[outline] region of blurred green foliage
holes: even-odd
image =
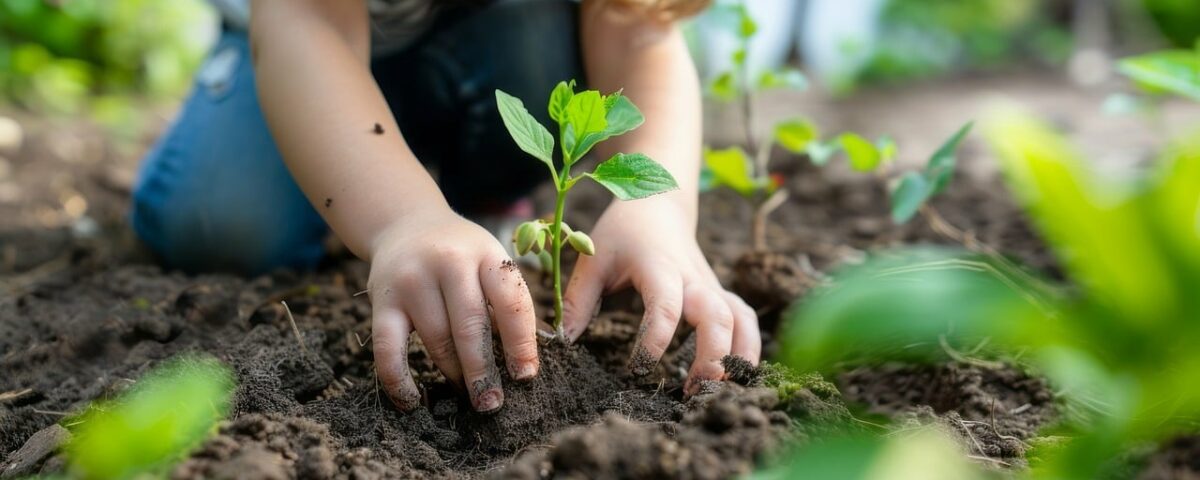
[[[1200,40],[1193,50],[1164,50],[1122,59],[1118,65],[1119,71],[1134,81],[1136,85],[1144,91],[1153,95],[1172,94],[1200,101]]]
[[[1001,159],[1010,187],[1057,256],[1073,285],[1068,287],[1053,286],[999,259],[948,251],[888,253],[838,274],[831,287],[813,293],[793,313],[785,338],[787,359],[798,369],[829,369],[837,364],[884,361],[890,359],[925,360],[948,358],[947,345],[971,345],[985,339],[1007,352],[1025,351],[1025,358],[1060,389],[1076,414],[1067,417],[1071,441],[1039,451],[1031,474],[1035,478],[1083,479],[1101,477],[1106,464],[1135,443],[1158,440],[1192,429],[1200,415],[1200,349],[1200,298],[1193,293],[1200,287],[1200,135],[1187,136],[1168,146],[1156,168],[1144,178],[1105,179],[1094,174],[1076,151],[1047,125],[1022,113],[1007,110],[986,123],[985,133]]]
[[[144,474],[161,474],[215,432],[216,423],[228,414],[234,386],[233,376],[227,367],[213,357],[185,357],[172,359],[143,377],[116,400],[95,402],[81,415],[68,421],[75,435],[66,448],[70,474],[75,477],[116,479],[137,477]]]
[[[186,90],[193,72],[202,59],[215,34],[216,18],[208,5],[201,0],[3,0],[0,4],[0,91],[7,100],[37,111],[71,114],[92,110],[101,119],[120,120],[127,106],[123,98],[131,95],[160,99],[176,97]]]
[[[1141,0],[1149,15],[1154,21],[1163,35],[1178,47],[1190,47],[1196,39],[1200,37],[1200,3],[1195,0]]]
[[[998,67],[1020,58],[1032,58],[1055,65],[1065,62],[1071,52],[1072,40],[1070,33],[1064,26],[1054,22],[1047,2],[1036,0],[890,0],[881,17],[876,52],[858,76],[860,81],[891,81],[923,78],[962,68],[985,69]]]

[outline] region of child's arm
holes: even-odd
[[[630,366],[637,374],[656,363],[670,342],[681,316],[697,328],[697,356],[688,376],[687,393],[695,393],[699,380],[720,378],[724,372],[719,360],[730,352],[757,363],[762,346],[755,312],[735,295],[723,289],[695,241],[702,118],[699,82],[681,32],[673,25],[650,20],[602,5],[607,2],[588,0],[584,3],[581,22],[585,63],[590,87],[606,91],[621,89],[643,110],[647,122],[635,131],[605,144],[602,155],[622,151],[644,152],[668,168],[681,186],[680,190],[636,202],[613,202],[592,231],[598,250],[594,257],[580,257],[563,302],[567,335],[576,339],[586,326],[602,293],[633,285],[642,296],[647,310]]]
[[[369,35],[367,11],[362,0],[255,0],[252,6],[251,36],[260,101],[273,135],[292,174],[313,205],[353,253],[371,262],[369,289],[372,306],[372,335],[377,371],[390,396],[402,409],[416,406],[420,398],[407,366],[408,335],[415,327],[435,363],[449,379],[467,387],[477,410],[494,410],[504,401],[492,355],[488,304],[493,307],[511,375],[521,380],[537,374],[538,366],[532,301],[519,272],[501,264],[509,258],[503,246],[487,231],[453,213],[434,182],[406,144],[368,68]]]

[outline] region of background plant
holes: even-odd
[[[761,92],[783,88],[798,90],[806,88],[808,82],[800,71],[789,68],[764,72],[753,79],[746,61],[749,43],[759,29],[743,1],[728,7],[733,18],[739,43],[731,58],[734,70],[720,74],[708,89],[717,100],[735,102],[740,112],[743,132],[743,145],[719,149],[706,148],[704,154],[708,186],[722,186],[730,188],[752,203],[754,210],[751,226],[751,246],[754,251],[767,251],[765,232],[767,216],[786,201],[788,193],[783,187],[785,179],[769,171],[770,156],[776,145],[794,154],[806,154],[815,164],[823,165],[842,148],[850,154],[851,166],[857,170],[868,171],[891,159],[895,153],[895,144],[885,136],[874,145],[855,133],[844,133],[832,142],[822,142],[819,126],[808,118],[794,117],[773,124],[771,136],[757,138],[755,124],[755,96]]]
[[[1076,288],[1066,289],[1031,280],[1028,274],[1001,262],[956,251],[886,253],[838,275],[833,285],[810,296],[793,314],[786,340],[787,360],[798,368],[828,369],[841,362],[858,363],[895,359],[928,360],[945,357],[941,344],[974,344],[984,339],[1008,351],[1027,349],[1023,357],[1061,388],[1069,403],[1066,422],[1073,438],[1062,447],[1047,447],[1035,455],[1033,478],[1102,478],[1106,464],[1135,442],[1153,441],[1193,428],[1200,411],[1200,386],[1193,380],[1200,363],[1195,345],[1200,338],[1200,300],[1193,294],[1200,284],[1200,136],[1187,137],[1171,145],[1154,171],[1144,179],[1111,182],[1093,175],[1073,149],[1046,125],[1023,114],[1007,112],[988,123],[987,136],[1003,162],[1011,188],[1057,255]]]
[[[497,104],[506,128],[521,149],[541,161],[548,167],[556,192],[556,205],[553,221],[535,220],[521,224],[515,231],[513,240],[518,254],[535,253],[544,258],[548,254],[554,288],[555,330],[562,339],[563,306],[561,274],[562,246],[569,245],[581,254],[592,255],[596,252],[593,242],[584,232],[572,230],[563,220],[567,193],[581,178],[591,178],[622,200],[639,199],[678,188],[677,182],[666,169],[645,155],[617,153],[590,172],[572,176],[571,168],[599,143],[633,130],[644,122],[644,117],[634,104],[620,92],[604,95],[594,89],[575,93],[575,81],[559,83],[551,94],[548,107],[550,118],[558,123],[561,168],[554,161],[555,142],[549,131],[530,115],[520,100],[500,90],[496,91]]]
[[[162,476],[174,464],[214,433],[216,424],[228,414],[234,386],[232,374],[227,367],[214,358],[185,356],[167,362],[147,374],[115,400],[94,402],[85,412],[67,422],[75,435],[66,447],[70,475],[84,478],[130,478],[145,474]]]

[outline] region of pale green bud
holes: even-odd
[[[518,226],[513,235],[513,241],[516,249],[516,253],[520,255],[524,255],[530,252],[533,248],[538,237],[539,232],[542,230],[536,222],[526,222]]]
[[[577,251],[582,254],[591,256],[595,254],[595,248],[592,239],[584,233],[580,231],[576,231],[568,235],[567,238],[568,243]]]

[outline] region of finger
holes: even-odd
[[[734,320],[733,337],[731,353],[741,357],[755,365],[759,363],[761,356],[762,340],[756,312],[737,295],[725,290],[724,296],[733,314]]]
[[[450,328],[468,392],[475,410],[481,412],[495,411],[502,406],[504,398],[499,374],[494,361],[491,323],[477,271],[473,269],[464,269],[456,266],[443,273],[441,280],[442,292],[450,322]],[[459,262],[450,262],[460,266]]]
[[[592,320],[604,289],[605,279],[607,272],[607,264],[594,258],[581,255],[578,260],[567,286],[563,301],[564,333],[569,343],[576,341]]]
[[[696,328],[696,357],[690,369],[688,378],[684,390],[686,395],[692,395],[698,392],[701,380],[720,380],[725,375],[721,360],[731,352],[734,323],[733,313],[718,289],[697,284],[690,284],[684,294],[684,318]]]
[[[421,397],[408,365],[408,342],[412,328],[409,320],[399,309],[392,307],[372,307],[372,342],[376,371],[384,390],[393,403],[402,411],[409,411],[419,406]]]
[[[456,385],[463,386],[463,376],[445,307],[440,290],[435,283],[425,283],[415,288],[405,289],[406,303],[403,309],[409,316],[416,331],[420,337],[430,358],[447,379]]]
[[[645,312],[629,365],[630,371],[637,376],[647,375],[657,364],[669,345],[679,322],[683,307],[682,303],[683,289],[682,280],[678,275],[668,274],[668,269],[649,267],[636,274],[633,280],[635,288],[642,297],[645,305]]]
[[[509,373],[515,380],[526,380],[534,377],[538,374],[539,364],[536,337],[536,318],[530,293],[519,269],[513,261],[507,257],[500,261],[486,264],[490,266],[480,272],[481,285],[491,307],[502,343]]]

